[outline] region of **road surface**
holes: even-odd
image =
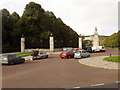
[[[60,55],[49,55],[49,58],[45,59],[36,60],[32,61],[26,61],[26,62],[22,64],[12,65],[3,65],[2,68],[2,87],[5,88],[65,88],[84,87],[88,87],[92,85],[94,86],[95,85],[103,84],[104,82],[105,86],[107,84],[111,84],[117,81],[118,81],[118,71],[116,70],[108,70],[96,68],[91,67],[83,65],[78,62],[78,59],[62,59],[58,56]],[[108,50],[108,51],[100,53],[94,53],[90,56],[92,57],[104,55],[109,55],[110,50]],[[115,52],[114,50],[110,52],[114,52],[115,56],[117,53],[116,49]],[[117,85],[114,86],[117,88]]]

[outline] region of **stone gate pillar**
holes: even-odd
[[[78,40],[79,48],[83,49],[82,48],[82,37],[80,33],[79,38],[79,42]]]
[[[54,38],[52,34],[51,34],[49,42],[50,44],[50,51],[53,52],[54,50]]]
[[[25,39],[22,34],[21,41],[21,52],[25,52]]]

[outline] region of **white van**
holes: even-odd
[[[101,49],[97,46],[93,46],[92,48],[92,52],[99,52],[100,50]]]
[[[92,52],[101,52],[99,51],[105,52],[105,50],[106,50],[104,46],[93,46],[92,48]]]
[[[100,51],[105,52],[106,48],[105,50],[105,46],[98,46],[100,49]]]

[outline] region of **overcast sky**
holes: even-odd
[[[6,8],[10,13],[13,13],[15,11],[21,16],[23,12],[26,5],[27,4],[32,1],[37,3],[40,4],[41,4],[42,8],[46,10],[44,11],[52,11],[55,15],[56,17],[60,17],[63,21],[63,22],[69,26],[79,34],[86,35],[92,35],[94,32],[96,26],[98,29],[98,33],[101,35],[110,35],[118,31],[118,1],[120,0],[0,0],[0,9]]]

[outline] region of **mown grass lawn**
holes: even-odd
[[[34,52],[27,52],[23,53],[19,53],[15,55],[18,56],[22,56],[20,57],[24,56],[27,56],[32,54]]]
[[[111,58],[109,57],[104,58],[103,60],[114,62],[120,62],[120,56],[111,56]]]

